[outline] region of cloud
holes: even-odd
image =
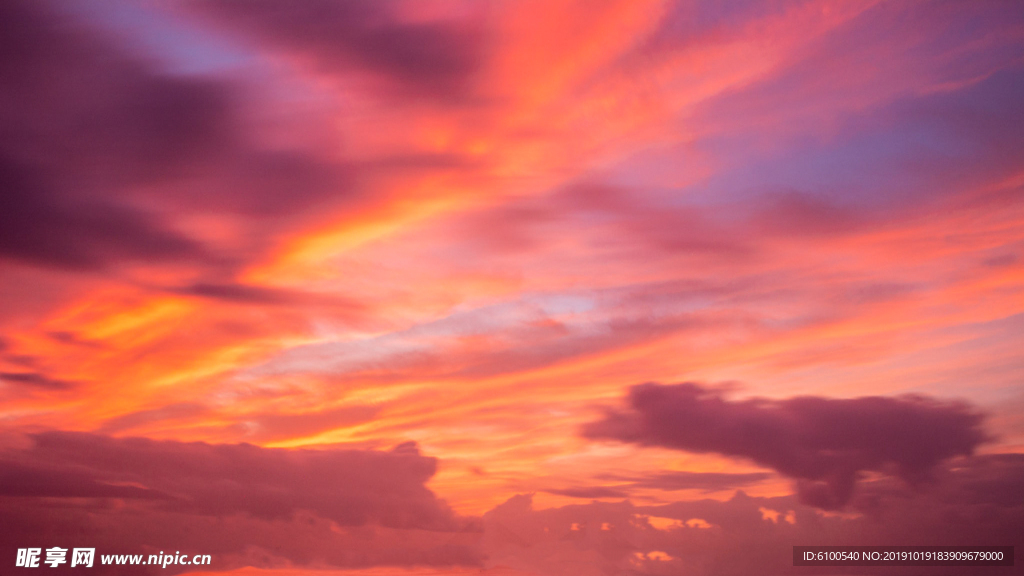
[[[251,445],[215,445],[131,438],[119,439],[82,433],[48,432],[35,435],[33,448],[9,456],[15,461],[85,467],[111,482],[132,482],[175,495],[180,500],[175,506],[201,514],[224,514],[243,513],[262,518],[287,518],[299,510],[307,510],[343,525],[361,525],[372,521],[387,526],[444,529],[454,526],[454,518],[423,484],[434,474],[437,465],[433,459],[420,456],[417,451],[395,453],[351,450],[315,451],[266,449]],[[66,496],[56,492],[53,497]]]
[[[851,501],[847,514],[831,514],[804,503],[794,496],[753,497],[739,491],[726,501],[708,499],[640,507],[629,502],[595,503],[534,510],[530,495],[517,495],[484,515],[485,543],[489,567],[505,567],[540,576],[561,575],[570,565],[574,574],[702,575],[803,574],[791,561],[793,544],[835,545],[988,545],[1016,543],[1013,535],[1024,532],[1024,506],[1015,495],[1024,476],[1024,455],[1000,454],[957,459],[936,468],[936,480],[925,492],[908,490],[887,479],[868,482]],[[963,572],[962,567],[930,568],[929,572],[946,576]],[[920,574],[920,567],[892,567],[892,574]],[[989,569],[1000,574],[1016,573],[1012,567]],[[844,569],[824,568],[818,572],[844,574]]]
[[[982,416],[963,403],[945,402],[919,396],[832,399],[808,396],[779,400],[757,398],[737,401],[727,400],[721,392],[691,383],[664,385],[650,383],[631,387],[627,409],[610,410],[603,420],[587,424],[582,433],[592,439],[605,439],[705,453],[712,452],[749,459],[796,480],[800,495],[807,503],[824,508],[840,508],[848,502],[861,471],[891,472],[911,484],[929,480],[932,469],[944,459],[969,454],[987,438],[981,428]]]
[[[220,445],[128,438],[118,439],[92,434],[53,431],[32,435],[30,447],[12,446],[0,453],[0,500],[4,525],[20,527],[0,538],[5,547],[39,545],[40,539],[65,538],[85,530],[97,547],[136,553],[171,545],[236,557],[233,562],[243,564],[258,561],[245,557],[248,547],[265,548],[271,556],[300,564],[323,560],[334,565],[402,564],[406,563],[471,564],[479,560],[472,548],[473,525],[455,515],[423,485],[435,472],[436,460],[420,455],[414,444],[407,444],[390,451],[330,449],[316,450],[267,449],[245,444]],[[354,555],[355,543],[345,538],[361,534],[365,551]]]
[[[0,214],[0,258],[65,270],[98,271],[123,263],[154,265],[197,265],[225,271],[264,247],[274,230],[313,207],[350,201],[354,166],[342,160],[321,158],[309,145],[272,145],[259,136],[260,122],[244,113],[245,106],[262,97],[227,79],[168,73],[159,62],[136,56],[137,50],[46,3],[12,2],[1,7],[0,70],[8,80],[0,90],[0,180],[5,208]],[[201,211],[207,220],[201,228],[181,222]],[[251,293],[220,294],[239,298],[268,297]],[[239,234],[225,235],[223,227]],[[258,225],[259,233],[245,234]]]
[[[5,336],[10,337],[3,417],[14,428],[56,421],[101,433],[282,444],[350,426],[365,448],[420,437],[452,461],[440,477],[407,472],[395,462],[430,462],[410,452],[297,451],[121,440],[99,435],[63,451],[39,447],[7,453],[0,520],[32,536],[86,534],[123,548],[184,544],[260,565],[353,566],[390,562],[475,563],[473,549],[425,484],[469,510],[527,488],[578,498],[684,497],[751,486],[775,490],[780,475],[797,481],[801,497],[664,507],[571,509],[550,530],[494,531],[496,562],[548,554],[537,571],[587,573],[760,572],[714,530],[786,530],[788,515],[818,517],[810,504],[883,517],[908,487],[938,496],[947,478],[962,478],[958,494],[1001,495],[987,504],[927,513],[928,497],[908,519],[969,527],[1012,510],[1008,462],[976,461],[965,474],[943,468],[949,455],[968,452],[979,442],[968,410],[920,399],[827,400],[805,409],[795,399],[711,402],[709,392],[687,405],[711,423],[695,432],[647,405],[614,412],[646,435],[629,441],[678,447],[754,460],[767,471],[744,474],[673,472],[680,460],[663,450],[583,450],[571,437],[593,403],[620,385],[684,373],[739,380],[763,373],[761,395],[781,386],[891,394],[890,389],[959,390],[969,381],[973,400],[1007,416],[992,428],[1017,445],[1023,421],[1002,399],[1019,381],[1019,279],[1012,255],[1020,252],[1020,10],[1006,4],[669,3],[568,4],[538,11],[525,4],[440,2],[227,2],[71,4],[15,0],[0,7],[0,176],[6,209],[0,216]],[[911,432],[934,436],[939,448],[915,462]],[[780,536],[752,554],[766,566],[786,543]],[[851,411],[850,442],[813,415],[840,421]],[[972,195],[1007,188],[1002,203],[971,204]],[[421,510],[405,525],[387,507],[393,495],[399,508]],[[638,531],[617,541],[619,517]],[[226,67],[219,46],[244,55]],[[352,469],[369,470],[367,483],[345,476]],[[348,297],[367,304],[358,323]],[[109,454],[124,454],[126,469],[107,462]],[[780,512],[769,527],[758,508]],[[60,378],[83,383],[64,392]]]
[[[607,498],[625,498],[629,496],[628,492],[623,491],[601,486],[595,486],[591,487],[579,487],[563,489],[550,489],[545,491],[549,493],[576,498],[590,499]]]
[[[701,256],[720,261],[746,261],[757,251],[736,228],[736,224],[703,206],[691,205],[677,197],[665,198],[648,189],[616,185],[590,177],[566,185],[546,195],[516,199],[469,214],[454,225],[468,249],[487,250],[494,254],[530,253],[550,249],[567,230],[587,239],[585,246],[588,250],[607,249],[612,256],[634,246],[645,254],[655,251],[666,254]]]
[[[4,3],[0,19],[3,23],[0,69],[8,80],[0,91],[0,102],[6,111],[0,117],[4,135],[0,140],[0,186],[4,190],[5,208],[0,214],[0,256],[62,268],[95,269],[118,259],[158,261],[203,257],[201,245],[165,227],[156,217],[126,203],[116,192],[126,186],[157,181],[203,159],[226,144],[226,100],[223,87],[207,81],[167,77],[148,70],[142,64],[123,57],[106,42],[82,31],[41,4],[16,2]]]
[[[232,302],[268,305],[281,304],[296,300],[297,294],[292,291],[237,284],[221,283],[198,283],[178,289],[179,293],[210,298]]]
[[[0,185],[4,190],[5,208],[0,214],[0,255],[24,261],[74,269],[92,269],[100,267],[110,260],[124,259],[147,260],[178,260],[200,257],[204,253],[199,245],[181,236],[163,229],[143,213],[102,201],[77,201],[60,198],[52,188],[48,189],[27,170],[14,166],[0,151]]]
[[[583,499],[628,498],[638,489],[655,489],[664,491],[695,490],[706,492],[724,491],[757,484],[774,476],[770,473],[720,473],[676,471],[638,476],[632,476],[610,473],[597,474],[593,478],[600,480],[616,483],[612,485],[572,486],[568,488],[548,489],[543,492],[564,496]]]
[[[79,346],[87,348],[102,348],[102,345],[96,342],[84,339],[79,335],[73,332],[67,331],[48,331],[46,336],[59,343],[75,346]]]
[[[359,71],[385,81],[391,90],[414,96],[432,96],[438,100],[457,101],[468,94],[473,79],[480,66],[483,53],[482,35],[475,28],[453,20],[410,21],[397,14],[394,5],[346,0],[339,1],[319,0],[297,4],[259,1],[195,2],[201,11],[216,17],[225,27],[243,31],[261,44],[297,54],[311,62],[320,70],[335,74]]]
[[[199,282],[184,286],[168,289],[172,293],[203,298],[229,303],[264,307],[275,306],[304,306],[330,308],[340,316],[346,316],[354,322],[366,314],[367,306],[355,300],[334,294],[328,294],[267,287],[228,281],[230,282]]]
[[[0,381],[14,384],[31,388],[50,390],[67,390],[75,387],[76,383],[69,381],[51,378],[36,372],[0,372]]]
[[[88,498],[171,499],[168,494],[136,486],[112,484],[101,481],[92,473],[71,469],[60,470],[44,465],[29,465],[6,461],[0,477],[0,497],[63,498]]]
[[[75,185],[83,195],[95,192],[90,185],[100,183],[120,186],[154,181],[221,157],[219,152],[229,148],[236,134],[230,109],[233,100],[229,85],[205,78],[163,74],[154,63],[132,57],[112,40],[82,25],[48,4],[16,1],[3,5],[4,43],[0,68],[10,80],[0,92],[5,106],[17,106],[18,114],[6,113],[1,117],[7,133],[1,143],[4,152],[25,163],[48,162],[63,170],[52,178],[64,185]]]
[[[756,484],[772,477],[771,473],[723,473],[675,471],[653,474],[639,478],[635,478],[613,474],[605,474],[597,477],[608,480],[628,481],[630,486],[645,488],[652,488],[669,491],[680,490],[691,490],[714,491],[727,490]]]

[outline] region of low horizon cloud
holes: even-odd
[[[74,544],[95,547],[102,553],[147,554],[173,547],[217,556],[217,570],[249,565],[271,567],[284,563],[346,567],[385,565],[477,565],[482,559],[473,542],[480,529],[478,520],[458,516],[424,484],[436,473],[437,459],[422,456],[414,443],[402,444],[388,451],[334,448],[316,450],[263,448],[249,444],[214,444],[111,437],[90,433],[53,431],[28,435],[27,446],[10,446],[0,452],[0,524],[19,528],[4,531],[0,544],[5,552],[19,548]],[[152,569],[135,567],[144,574]]]

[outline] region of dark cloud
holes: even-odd
[[[721,473],[676,471],[654,474],[640,478],[635,478],[611,474],[597,476],[601,479],[628,482],[628,486],[647,488],[652,488],[669,491],[678,490],[699,490],[708,492],[734,489],[759,483],[772,477],[771,473]]]
[[[38,367],[39,363],[39,357],[33,355],[21,354],[5,354],[2,359],[7,362],[29,369],[34,369]]]
[[[198,282],[185,286],[169,289],[172,293],[204,298],[245,305],[274,306],[304,305],[331,308],[334,313],[345,316],[354,321],[363,319],[367,312],[367,306],[355,300],[336,295],[267,287],[230,281],[222,282]]]
[[[4,549],[79,540],[88,533],[90,543],[109,552],[139,553],[173,546],[221,556],[219,568],[249,564],[268,566],[283,562],[345,566],[384,564],[472,564],[480,561],[472,546],[474,525],[456,516],[423,485],[435,472],[436,460],[421,455],[414,445],[404,445],[391,451],[329,449],[319,450],[266,449],[251,445],[216,445],[130,438],[120,439],[85,433],[51,432],[32,435],[30,447],[12,447],[0,454],[0,518],[5,526],[19,527],[0,536]]]
[[[4,39],[0,68],[8,79],[0,93],[6,109],[0,116],[5,129],[0,145],[13,158],[28,163],[46,163],[61,170],[54,178],[63,185],[75,186],[80,194],[89,194],[94,184],[119,185],[152,182],[219,157],[218,151],[231,148],[235,135],[230,108],[233,99],[227,85],[209,79],[164,74],[152,63],[130,57],[111,41],[43,2],[4,2],[3,13]]]
[[[250,254],[264,248],[276,228],[309,209],[351,200],[355,168],[344,162],[322,159],[305,147],[264,149],[256,137],[255,120],[242,113],[244,98],[256,98],[233,83],[222,79],[168,73],[156,62],[136,57],[137,50],[121,44],[48,3],[12,1],[0,5],[0,72],[6,80],[0,87],[0,258],[69,270],[102,270],[119,263],[192,264],[220,270],[236,266]],[[178,230],[177,217],[201,211],[238,222],[241,235],[229,250],[207,245]],[[249,234],[248,224],[258,225],[261,232]]]
[[[549,493],[576,498],[594,499],[601,498],[626,498],[629,494],[626,492],[612,488],[600,486],[592,487],[581,487],[562,489],[556,489],[544,490]]]
[[[322,70],[333,74],[358,70],[386,80],[392,90],[416,96],[429,96],[449,102],[464,100],[483,58],[483,38],[481,31],[465,22],[447,21],[414,22],[404,21],[393,12],[395,5],[354,0],[320,0],[286,4],[270,1],[251,1],[198,1],[193,4],[204,12],[215,16],[226,26],[242,30],[264,45],[269,44],[301,55]]]
[[[1021,260],[1017,254],[1010,254],[1001,254],[987,259],[982,262],[983,265],[994,268],[999,268],[1012,266]]]
[[[830,198],[790,190],[766,195],[760,199],[759,209],[751,215],[748,225],[766,235],[801,236],[829,236],[847,234],[865,229],[868,224],[878,224],[868,219],[869,215],[852,207],[843,205]]]
[[[234,135],[229,112],[231,100],[226,85],[208,79],[162,74],[150,63],[130,57],[105,38],[43,2],[14,2],[3,4],[4,41],[0,66],[8,80],[0,91],[6,110],[1,116],[5,128],[3,148],[15,158],[51,162],[67,172],[59,175],[63,183],[87,189],[89,183],[81,178],[100,179],[106,184],[140,183],[167,176],[193,164],[215,157],[217,151],[229,145]]]
[[[599,474],[594,479],[615,483],[610,486],[577,486],[561,489],[547,489],[548,493],[582,499],[627,498],[638,488],[668,491],[687,490],[699,490],[705,492],[711,492],[729,490],[757,484],[774,476],[770,473],[710,473],[678,471],[655,474],[641,477],[628,476],[617,474]]]
[[[177,234],[164,230],[152,219],[139,212],[112,204],[93,200],[76,201],[68,198],[60,199],[52,189],[48,190],[41,183],[33,182],[33,175],[26,170],[16,168],[0,157],[0,184],[4,197],[4,210],[0,211],[0,255],[25,261],[75,269],[96,269],[113,259],[156,260],[179,260],[198,257],[204,252],[197,244]]]
[[[101,348],[104,346],[97,342],[85,339],[73,332],[67,331],[50,331],[45,334],[55,341],[60,343],[88,348]]]
[[[196,283],[177,290],[178,293],[234,302],[257,304],[281,304],[291,302],[296,299],[296,294],[292,291],[231,283]]]
[[[329,206],[335,203],[352,203],[356,198],[356,167],[346,162],[324,160],[305,150],[259,150],[242,148],[224,160],[222,168],[214,185],[218,187],[213,195],[203,191],[188,198],[217,210],[251,217],[274,218],[302,213],[313,206]]]
[[[800,495],[806,502],[824,508],[840,508],[850,500],[856,480],[863,471],[890,472],[913,484],[927,481],[935,465],[954,456],[971,454],[978,445],[987,439],[981,428],[982,416],[963,403],[939,401],[919,396],[832,399],[806,396],[783,400],[755,399],[730,401],[721,392],[690,383],[665,386],[651,383],[631,387],[627,409],[609,411],[603,420],[585,426],[584,436],[705,453],[710,452],[746,458],[796,480]]]
[[[445,529],[454,525],[453,517],[423,484],[435,473],[436,462],[415,452],[396,453],[349,450],[318,451],[265,449],[252,445],[215,445],[130,438],[120,439],[82,433],[47,432],[33,436],[34,443],[31,449],[9,455],[15,462],[55,464],[91,470],[99,477],[112,482],[130,482],[174,495],[181,500],[175,506],[201,514],[222,514],[243,513],[262,518],[287,518],[299,510],[306,510],[343,525],[358,525],[375,522],[388,526]]]
[[[0,375],[0,381],[42,390],[67,390],[76,386],[75,382],[51,378],[36,372],[2,372]]]
[[[110,484],[101,481],[94,475],[88,472],[66,467],[48,465],[34,466],[7,461],[0,472],[0,497],[65,498],[115,498],[170,499],[169,495],[156,491],[129,485]]]
[[[164,226],[157,218],[125,203],[121,192],[128,187],[156,181],[208,157],[225,143],[226,98],[220,88],[208,82],[164,76],[151,72],[141,64],[122,57],[108,44],[54,12],[47,12],[45,4],[14,1],[0,6],[0,67],[6,80],[0,90],[0,185],[4,208],[0,213],[0,256],[34,263],[74,269],[96,269],[112,261],[127,259],[154,261],[202,258],[201,246]]]
[[[595,503],[534,510],[529,496],[518,495],[484,515],[485,543],[489,565],[506,567],[539,576],[559,576],[571,565],[573,574],[693,575],[804,574],[807,570],[792,566],[792,545],[1021,545],[1019,534],[1024,534],[1024,505],[1018,495],[1024,476],[1024,455],[1000,454],[957,459],[935,469],[936,481],[925,491],[914,491],[888,480],[867,482],[851,501],[847,514],[826,514],[793,496],[751,497],[739,490],[727,501],[707,499],[654,506],[637,506],[629,502]],[[927,573],[945,576],[963,573],[963,567],[931,567]],[[890,567],[886,574],[921,574],[920,567]],[[994,574],[1020,574],[1019,566],[985,569]],[[816,574],[851,574],[850,568],[818,568]]]

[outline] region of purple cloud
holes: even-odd
[[[479,31],[452,21],[412,22],[404,21],[393,13],[394,6],[386,3],[368,3],[350,0],[318,0],[296,4],[258,1],[197,2],[204,12],[214,15],[226,26],[239,29],[261,41],[285,50],[300,54],[323,70],[334,73],[358,70],[386,80],[393,90],[420,96],[425,95],[449,102],[465,96],[481,63],[483,52],[482,36]]]
[[[75,387],[76,383],[64,380],[51,378],[37,372],[0,372],[0,382],[8,383],[39,390],[68,390]]]
[[[269,149],[254,136],[257,126],[241,112],[243,97],[255,97],[225,79],[167,73],[157,62],[136,57],[135,48],[60,11],[60,6],[16,1],[0,5],[0,71],[6,80],[0,90],[0,185],[5,207],[0,212],[0,259],[69,270],[101,271],[119,263],[198,264],[224,273],[262,247],[269,231],[315,206],[347,201],[351,196],[353,165],[336,159],[323,159],[306,147]],[[247,243],[227,250],[184,233],[176,217],[198,210],[245,225],[257,222],[264,228]],[[229,297],[253,297],[252,293],[233,293]]]
[[[652,488],[669,491],[680,490],[699,490],[707,492],[734,489],[740,487],[752,485],[771,478],[773,474],[765,473],[722,473],[676,471],[653,474],[648,476],[636,478],[612,474],[602,475],[598,478],[609,480],[628,481],[630,486],[645,488]]]
[[[297,564],[322,563],[337,566],[365,566],[379,564],[475,564],[480,559],[472,544],[478,530],[472,521],[457,516],[424,485],[435,472],[437,460],[421,455],[412,442],[388,451],[332,449],[310,450],[268,449],[246,444],[224,445],[110,437],[86,433],[49,432],[32,435],[30,447],[10,447],[0,453],[0,523],[20,528],[5,531],[0,540],[3,549],[84,540],[109,552],[137,553],[174,546],[221,555],[221,568],[246,564],[270,566],[283,559]],[[263,560],[251,554],[257,548],[267,554]]]
[[[550,489],[545,491],[549,493],[575,498],[587,499],[610,498],[626,498],[629,496],[628,492],[608,487],[600,486],[586,486],[582,487],[576,487],[561,489]]]
[[[665,447],[701,453],[715,453],[746,458],[796,480],[803,501],[822,508],[840,508],[848,502],[861,471],[889,472],[912,484],[924,482],[938,463],[953,456],[968,455],[987,438],[981,428],[982,416],[964,404],[917,396],[832,399],[811,396],[777,400],[756,398],[738,401],[727,400],[720,392],[691,383],[664,385],[650,383],[631,387],[627,409],[609,411],[603,420],[587,425],[582,432],[586,437]]]

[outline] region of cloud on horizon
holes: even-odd
[[[476,564],[480,559],[472,544],[479,527],[473,519],[457,516],[424,485],[436,472],[436,459],[422,456],[412,442],[387,451],[328,448],[319,450],[269,449],[247,444],[213,444],[110,437],[95,434],[53,431],[30,435],[28,446],[10,445],[0,453],[0,515],[5,526],[19,526],[0,537],[4,549],[64,543],[89,535],[89,545],[108,552],[141,553],[173,546],[216,554],[220,569],[247,564],[268,567],[284,562],[298,565],[361,566],[384,564]]]
[[[728,501],[707,499],[641,507],[628,501],[616,503],[597,502],[538,510],[533,508],[531,495],[517,495],[483,515],[488,567],[502,567],[537,576],[560,576],[571,565],[574,574],[600,576],[609,574],[723,576],[758,574],[804,574],[807,570],[792,566],[792,545],[937,545],[998,545],[1024,530],[1024,506],[1017,495],[1024,478],[1024,454],[994,454],[957,459],[937,467],[934,482],[924,491],[909,490],[888,478],[864,483],[843,514],[828,514],[794,496],[754,497],[738,490]],[[963,573],[963,567],[928,567],[928,573],[945,576]],[[920,567],[889,567],[887,574],[921,574]],[[818,574],[848,574],[850,568],[816,568]],[[986,568],[994,574],[1019,574],[1018,567]]]

